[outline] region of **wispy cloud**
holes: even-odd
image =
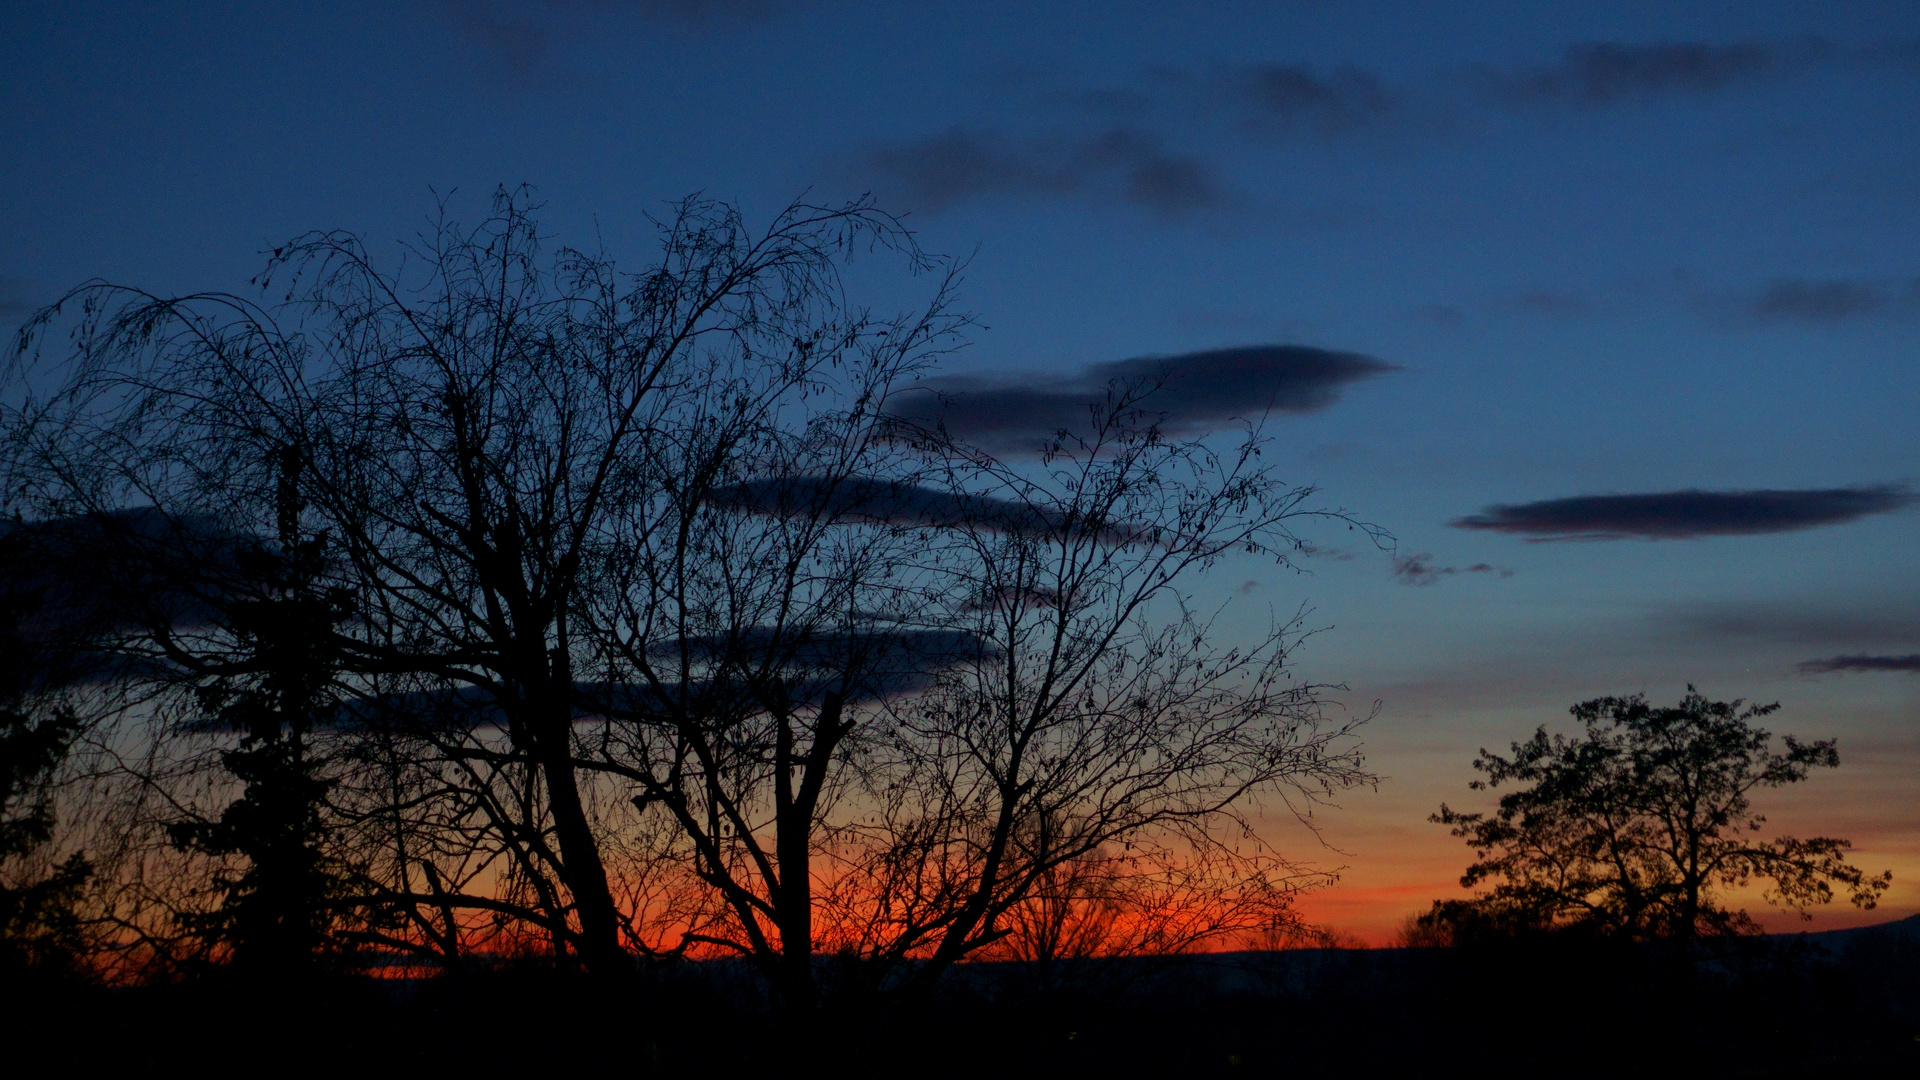
[[[1231,145],[1340,141],[1443,134],[1514,113],[1590,111],[1635,103],[1698,97],[1828,68],[1910,65],[1912,47],[1880,45],[1844,46],[1808,39],[1717,42],[1584,42],[1567,45],[1555,59],[1398,79],[1351,63],[1319,65],[1281,59],[1207,67],[1152,67],[1104,86],[1062,86],[1047,74],[1027,71],[1001,81],[1028,116],[988,127],[964,120],[940,133],[867,146],[842,158],[844,169],[923,210],[936,211],[976,197],[1074,198],[1142,206],[1169,218],[1243,202],[1215,163]]]
[[[1215,84],[1226,93],[1215,96],[1215,108],[1233,113],[1256,130],[1288,133],[1309,132],[1327,137],[1348,134],[1388,122],[1399,110],[1398,94],[1377,75],[1347,63],[1325,74],[1306,64],[1252,64],[1229,71]]]
[[[986,530],[991,532],[1044,537],[1054,535],[1069,527],[1067,519],[1046,506],[970,493],[946,491],[900,481],[866,477],[787,477],[748,482],[716,489],[709,496],[714,505],[743,512],[793,518]],[[1142,541],[1140,533],[1120,523],[1099,530],[1101,539],[1122,544]]]
[[[880,191],[920,209],[937,211],[971,198],[997,196],[1030,197],[1080,195],[1124,202],[1167,218],[1227,206],[1235,200],[1223,181],[1199,157],[1167,151],[1156,136],[1133,128],[1117,127],[1084,136],[1017,137],[958,125],[941,134],[918,140],[883,144],[869,148],[855,170],[873,177]]]
[[[1772,282],[1741,304],[1741,312],[1750,319],[1764,322],[1795,321],[1827,324],[1920,311],[1920,280],[1901,283],[1884,280],[1843,279],[1780,279]]]
[[[1829,601],[1816,604],[1770,601],[1729,601],[1683,604],[1658,609],[1649,616],[1657,627],[1689,637],[1720,639],[1862,652],[1892,650],[1920,644],[1920,608],[1908,597],[1887,596],[1865,601]]]
[[[1419,587],[1432,586],[1447,577],[1463,574],[1490,574],[1503,579],[1514,577],[1514,571],[1484,563],[1478,563],[1464,568],[1436,565],[1431,554],[1425,552],[1393,559],[1391,573],[1395,580],[1402,584]]]
[[[1544,289],[1525,292],[1515,297],[1506,305],[1510,310],[1529,315],[1560,319],[1576,318],[1589,313],[1591,306],[1585,298],[1571,293]]]
[[[1755,81],[1805,66],[1828,52],[1820,42],[1780,43],[1751,41],[1721,44],[1695,42],[1635,44],[1616,42],[1588,42],[1569,45],[1556,63],[1503,70],[1482,69],[1478,77],[1497,99],[1509,103],[1551,103],[1590,108],[1610,105],[1625,99],[1680,94],[1697,94]]]
[[[928,380],[898,399],[894,414],[927,426],[942,425],[951,435],[993,448],[1030,448],[1062,431],[1082,431],[1114,386],[1137,386],[1147,391],[1136,404],[1168,433],[1195,434],[1237,418],[1257,418],[1270,412],[1297,414],[1315,412],[1333,405],[1348,385],[1396,369],[1365,355],[1294,345],[1260,345],[1092,364],[1070,374],[1048,378],[1022,374],[951,376]]]
[[[29,313],[38,306],[33,299],[35,284],[27,279],[0,274],[0,318],[16,318]]]
[[[1589,495],[1519,504],[1498,504],[1452,522],[1455,527],[1526,535],[1535,540],[1689,539],[1710,536],[1778,533],[1844,523],[1910,506],[1918,498],[1903,485],[1881,485],[1849,488],[1728,491],[1689,490],[1649,494]]]
[[[792,670],[841,671],[865,667],[896,674],[930,665],[947,666],[964,658],[991,655],[991,645],[973,633],[961,630],[925,630],[876,625],[858,633],[825,632],[797,633],[791,628],[751,626],[726,635],[707,635],[657,641],[646,647],[647,655],[657,658],[685,657],[696,664],[731,662],[751,670],[773,665]]]
[[[1843,672],[1895,672],[1920,673],[1920,654],[1897,656],[1853,654],[1803,662],[1798,667],[1804,673],[1813,674]]]
[[[555,36],[585,16],[604,13],[624,14],[647,22],[696,31],[722,29],[765,20],[785,6],[777,0],[432,0],[431,6],[461,36],[480,48],[497,70],[512,77],[527,77],[547,62]]]

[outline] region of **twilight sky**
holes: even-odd
[[[498,182],[537,184],[552,233],[637,262],[661,201],[703,189],[765,215],[806,189],[826,199],[873,190],[936,250],[971,257],[964,300],[984,324],[945,375],[954,414],[991,443],[1054,416],[1084,388],[1169,357],[1168,413],[1191,429],[1271,402],[1278,448],[1292,475],[1395,535],[1393,552],[1329,532],[1300,576],[1231,565],[1209,586],[1252,623],[1306,604],[1320,633],[1297,655],[1307,678],[1347,684],[1353,708],[1382,703],[1366,740],[1385,784],[1318,818],[1325,843],[1279,819],[1273,836],[1304,861],[1348,868],[1342,885],[1307,902],[1310,914],[1373,941],[1455,885],[1466,850],[1424,818],[1442,799],[1474,806],[1468,762],[1595,695],[1641,691],[1668,703],[1691,681],[1711,696],[1782,701],[1773,730],[1840,739],[1843,767],[1771,800],[1775,825],[1854,838],[1860,865],[1897,874],[1879,920],[1920,910],[1920,221],[1920,8],[1910,3],[1591,3],[841,3],[834,0],[406,0],[241,5],[23,4],[0,18],[0,323],[95,275],[162,291],[242,288],[273,243],[311,228],[349,228],[381,246],[416,231],[442,191],[470,218]],[[1861,920],[1842,906],[1814,928]]]

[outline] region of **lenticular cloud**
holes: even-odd
[[[1240,418],[1257,418],[1271,412],[1303,415],[1334,405],[1348,385],[1395,369],[1389,364],[1360,354],[1293,345],[1261,345],[1099,363],[1059,376],[1008,375],[952,376],[930,379],[902,395],[892,410],[897,417],[929,427],[940,426],[955,437],[991,448],[1031,448],[1063,431],[1079,434],[1115,388],[1138,391],[1135,405],[1146,419],[1170,434],[1197,434]]]
[[[1917,497],[1902,485],[1880,485],[1848,488],[1726,491],[1688,490],[1662,493],[1580,496],[1519,504],[1498,504],[1452,522],[1454,527],[1526,535],[1532,540],[1690,539],[1710,536],[1769,534],[1840,524],[1910,506]]]

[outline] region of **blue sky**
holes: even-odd
[[[1806,660],[1920,654],[1920,511],[1899,505],[1920,464],[1920,12],[1910,3],[875,4],[768,0],[402,0],[379,4],[17,4],[0,17],[0,318],[9,321],[93,275],[165,291],[243,287],[271,244],[312,227],[348,228],[381,245],[414,232],[442,191],[471,214],[498,182],[537,184],[554,234],[637,260],[662,201],[702,189],[765,215],[806,189],[828,198],[873,190],[936,250],[971,257],[964,299],[983,324],[950,370],[1068,380],[1090,365],[1236,346],[1295,345],[1371,356],[1396,370],[1340,385],[1330,406],[1275,421],[1278,449],[1294,475],[1395,534],[1394,553],[1334,537],[1304,577],[1230,566],[1217,589],[1258,581],[1241,602],[1249,619],[1308,603],[1325,632],[1299,655],[1303,673],[1383,704],[1368,739],[1387,784],[1324,821],[1331,850],[1274,825],[1301,856],[1353,868],[1318,911],[1370,935],[1448,891],[1465,853],[1422,819],[1441,798],[1462,799],[1473,750],[1517,738],[1584,697],[1641,690],[1671,700],[1692,680],[1710,695],[1783,701],[1778,729],[1840,738],[1844,767],[1783,798],[1777,824],[1856,838],[1862,863],[1897,871],[1888,914],[1920,910],[1920,674],[1898,670],[1804,673]],[[1710,521],[1692,538],[1558,541],[1450,525],[1491,505],[1690,490],[1802,492],[1883,491],[1889,505],[1804,528],[1734,535]],[[918,287],[875,281],[882,302]]]

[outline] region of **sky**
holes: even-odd
[[[935,250],[967,260],[963,302],[980,323],[944,371],[983,436],[1144,362],[1172,371],[1170,415],[1197,430],[1263,395],[1285,474],[1393,534],[1388,548],[1330,530],[1297,573],[1231,563],[1209,584],[1250,627],[1305,606],[1316,633],[1297,653],[1298,670],[1364,714],[1369,761],[1383,782],[1315,814],[1316,835],[1276,810],[1265,827],[1289,855],[1343,872],[1340,885],[1304,900],[1307,914],[1362,941],[1387,942],[1402,919],[1458,889],[1467,850],[1425,819],[1442,801],[1476,807],[1469,762],[1606,693],[1778,700],[1773,730],[1839,740],[1843,767],[1761,802],[1781,830],[1852,838],[1860,866],[1896,872],[1881,911],[1821,910],[1814,930],[1920,912],[1920,323],[1920,13],[1913,3],[937,3],[812,0],[438,0],[249,4],[8,4],[0,26],[0,322],[10,322],[96,276],[160,292],[243,288],[275,243],[314,228],[347,228],[381,249],[420,230],[439,198],[475,217],[497,184],[534,184],[550,233],[639,262],[666,201],[704,191],[765,219],[793,198],[873,194]],[[876,303],[909,302],[927,283],[875,276]]]

